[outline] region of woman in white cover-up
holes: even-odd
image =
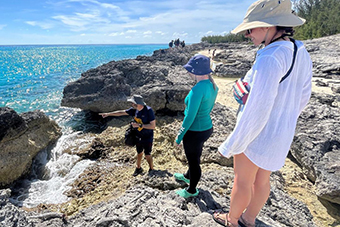
[[[218,150],[221,155],[228,158],[233,156],[234,162],[234,183],[231,195],[229,212],[215,212],[212,219],[225,226],[255,226],[255,219],[267,200],[270,192],[270,174],[283,166],[294,136],[297,121],[300,114],[308,102],[311,94],[312,61],[302,42],[291,40],[287,36],[292,36],[294,32],[293,27],[304,24],[305,20],[291,13],[291,0],[261,0],[252,4],[249,8],[243,22],[231,32],[235,34],[242,33],[256,45],[264,44],[265,47],[257,52],[256,59],[253,65],[244,78],[250,87],[250,92],[246,102],[240,109],[235,128]],[[286,78],[281,82],[282,77],[287,73],[292,65],[292,69]],[[294,41],[296,45],[295,64],[292,64],[294,57]]]

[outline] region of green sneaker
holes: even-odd
[[[190,184],[190,179],[185,178],[183,174],[180,173],[176,173],[173,175],[176,180],[183,181],[188,184]]]
[[[186,189],[184,189],[176,191],[176,195],[177,194],[182,197],[184,198],[188,198],[197,196],[199,193],[198,189],[196,189],[196,193],[192,194],[187,191]]]

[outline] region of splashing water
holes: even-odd
[[[67,135],[63,135],[58,141],[56,145],[51,152],[45,151],[39,153],[34,160],[32,173],[27,179],[20,181],[13,187],[11,201],[16,205],[28,207],[33,207],[41,203],[50,204],[58,204],[66,201],[69,199],[64,194],[67,190],[71,189],[70,184],[94,161],[86,160],[80,160],[79,156],[72,154],[75,152],[89,146],[89,144],[93,139],[90,135],[85,135],[79,132],[74,132]]]

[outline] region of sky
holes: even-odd
[[[184,40],[187,44],[200,42],[202,37],[212,35],[222,35],[227,34],[241,22],[248,8],[254,0],[170,0],[165,1],[161,0],[136,1],[120,0],[1,0],[0,9],[0,45],[50,44],[167,44],[170,40],[177,39]]]

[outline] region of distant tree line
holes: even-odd
[[[205,42],[205,41],[209,43],[219,43],[236,42],[240,42],[248,40],[244,35],[236,35],[229,33],[230,34],[226,34],[223,36],[219,35],[211,36],[206,36],[202,38],[201,37],[201,42]]]
[[[297,27],[294,37],[302,40],[322,37],[340,33],[340,0],[295,0],[295,10],[298,16],[306,19],[306,23],[304,25]]]
[[[306,19],[306,23],[304,25],[294,28],[295,30],[294,38],[298,39],[303,40],[322,37],[340,33],[340,0],[293,0],[295,13],[302,18]],[[242,35],[235,35],[230,33],[223,36],[219,35],[213,36],[206,36],[201,39],[202,42],[215,43],[238,42],[249,40]]]

